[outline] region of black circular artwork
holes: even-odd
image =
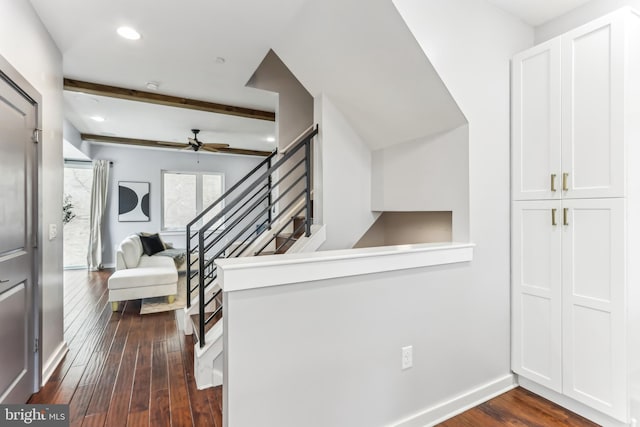
[[[136,207],[138,203],[138,197],[135,191],[127,187],[121,185],[119,188],[119,214],[122,214],[133,211]],[[148,217],[148,195],[146,195],[147,201],[147,209],[145,212]]]
[[[141,204],[141,208],[143,213],[148,217],[149,217],[149,194],[147,193],[142,197]]]

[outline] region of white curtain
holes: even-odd
[[[92,271],[103,269],[102,260],[103,247],[102,230],[102,225],[104,214],[106,207],[109,179],[109,161],[103,160],[95,160],[93,163],[93,177],[91,193],[90,220],[89,242],[88,246],[87,261],[88,268]]]

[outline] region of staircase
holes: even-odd
[[[305,247],[314,231],[312,214],[311,167],[311,143],[318,130],[317,126],[308,129],[281,153],[275,151],[188,224],[186,228],[187,240],[187,305],[184,311],[185,317],[184,328],[186,334],[193,334],[195,339],[194,368],[196,382],[199,389],[222,384],[223,358],[223,305],[222,290],[219,286],[215,260],[221,258],[282,254],[288,252],[309,251]]]

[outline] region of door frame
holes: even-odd
[[[41,273],[43,265],[43,254],[42,250],[43,230],[39,214],[42,209],[42,201],[39,189],[42,185],[42,142],[41,137],[36,145],[32,181],[32,201],[33,211],[32,215],[33,221],[32,227],[36,244],[33,249],[32,266],[32,320],[33,338],[37,340],[39,344],[36,350],[34,340],[30,343],[29,350],[34,356],[32,361],[33,375],[33,382],[32,386],[33,392],[37,392],[41,387],[42,375],[42,295]],[[37,129],[42,133],[42,96],[0,53],[0,79],[6,82],[34,105]]]

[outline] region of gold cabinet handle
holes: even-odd
[[[556,174],[551,174],[551,192],[556,192],[555,184]]]
[[[569,226],[568,219],[568,208],[563,208],[563,225],[567,226],[568,224]]]
[[[552,225],[555,226],[557,225],[556,218],[556,214],[557,210],[558,209],[554,208],[551,210],[552,218]]]
[[[569,173],[563,173],[562,183],[562,187],[563,191],[567,191],[569,190],[568,185],[568,181]]]

